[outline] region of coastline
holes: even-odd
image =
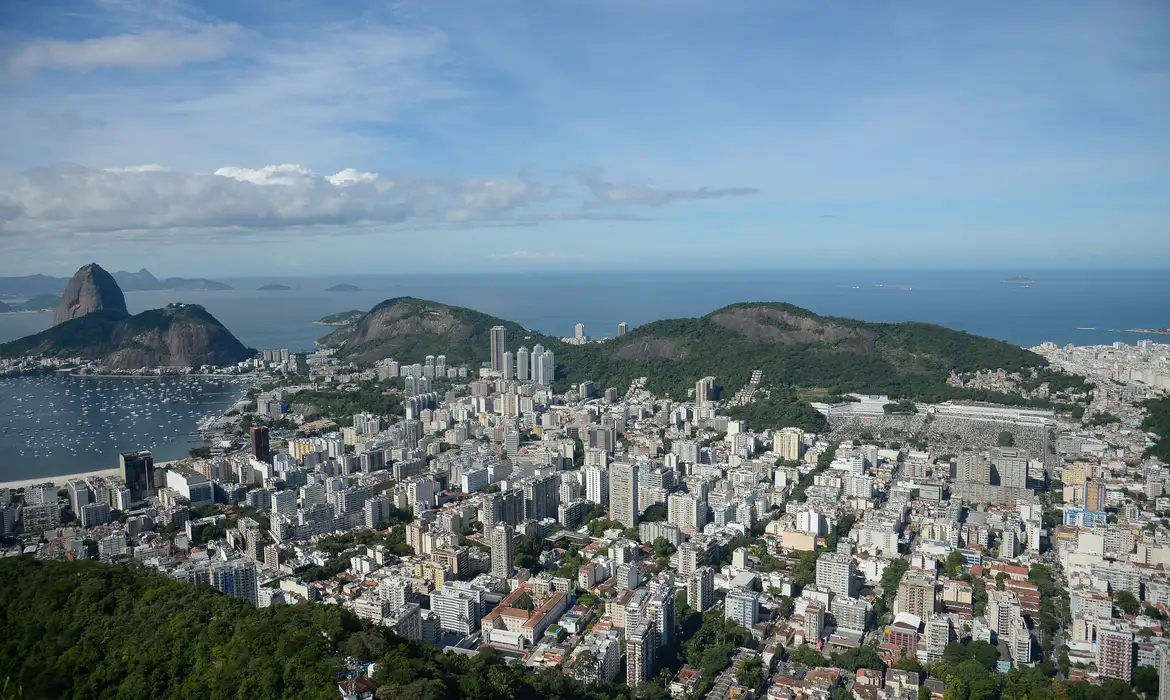
[[[1170,329],[1119,329],[1113,332],[1137,334],[1166,335],[1170,335]]]
[[[64,488],[66,483],[73,478],[106,477],[122,476],[120,467],[106,469],[81,472],[50,476],[36,477],[0,482],[0,488],[23,489],[33,485],[49,482],[60,488]],[[182,460],[172,460],[154,463],[156,468],[163,468]]]

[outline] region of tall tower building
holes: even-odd
[[[270,464],[272,460],[270,444],[269,428],[264,426],[252,426],[250,430],[251,446],[251,452],[253,457],[260,461]]]
[[[119,453],[121,475],[130,491],[130,497],[132,502],[136,503],[154,495],[156,491],[154,472],[154,463],[152,453],[146,450]]]
[[[1132,681],[1134,649],[1133,646],[1133,633],[1118,626],[1102,626],[1097,629],[1098,644],[1097,661],[1098,674],[1103,678],[1112,678],[1128,683]]]
[[[749,629],[756,623],[759,615],[759,594],[754,591],[734,586],[728,593],[725,602],[725,618],[736,622]]]
[[[501,370],[503,380],[512,380],[514,376],[515,365],[513,353],[507,350],[503,355],[502,365]]]
[[[1170,647],[1163,646],[1158,649],[1158,663],[1159,685],[1158,700],[1170,700]]]
[[[513,572],[513,562],[515,554],[514,537],[514,532],[512,527],[506,523],[501,523],[492,528],[490,544],[491,548],[491,570],[493,576],[505,579],[510,578]]]
[[[657,642],[654,626],[642,621],[626,630],[627,666],[627,687],[634,688],[644,681],[652,679],[656,668]]]
[[[913,614],[924,620],[928,619],[933,614],[935,606],[935,581],[933,577],[922,573],[905,573],[898,587],[896,604],[896,612],[903,612]]]
[[[636,526],[639,514],[638,501],[638,470],[634,465],[626,463],[614,463],[610,470],[610,518],[621,523],[628,528]]]
[[[701,379],[696,382],[694,400],[696,404],[700,404],[714,400],[715,377],[709,376]]]
[[[800,428],[788,427],[775,433],[773,451],[785,460],[798,461],[804,456],[804,433]]]
[[[826,553],[817,559],[816,568],[816,586],[827,588],[838,596],[853,597],[854,593],[855,565],[852,557],[834,553]]]
[[[516,356],[516,379],[520,381],[530,381],[532,376],[531,373],[530,357],[528,349],[523,346],[518,349]]]
[[[704,566],[696,569],[687,582],[688,605],[693,609],[699,612],[703,612],[710,608],[714,601],[714,568]]]
[[[540,359],[544,352],[545,348],[539,344],[535,344],[531,352],[530,359],[531,363],[530,374],[530,378],[532,381],[536,381],[539,368]]]
[[[1106,491],[1104,483],[1088,480],[1085,485],[1085,510],[1103,512],[1106,505]]]
[[[985,485],[991,484],[991,465],[986,456],[981,454],[963,454],[958,461],[956,479],[961,482]]]
[[[617,336],[620,337],[625,335],[628,331],[628,324],[624,321],[617,324]]]
[[[554,353],[550,350],[543,350],[539,356],[534,356],[534,363],[535,367],[534,380],[539,384],[545,386],[550,386],[555,380],[555,360]]]
[[[1021,450],[1015,449],[1000,448],[992,451],[991,456],[991,461],[994,471],[998,476],[998,483],[1002,486],[1016,488],[1027,488],[1028,482],[1028,462],[1027,453]]]
[[[585,332],[585,325],[582,323],[578,323],[575,325],[574,338],[578,341],[583,341],[586,339]]]
[[[609,503],[609,471],[600,466],[586,466],[583,470],[585,489],[585,498],[594,503],[603,505]]]
[[[495,372],[502,372],[504,364],[505,342],[505,335],[506,329],[502,326],[493,326],[490,330],[490,344],[491,370]]]

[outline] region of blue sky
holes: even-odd
[[[1170,257],[1170,4],[1163,2],[866,2],[699,0],[404,1],[383,3],[237,0],[232,2],[8,0],[0,9],[0,274],[67,273],[91,259],[118,269],[146,266],[160,274],[240,275],[455,270],[730,268],[984,267],[1022,270],[1059,267],[1169,267]]]

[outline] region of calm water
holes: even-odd
[[[1119,333],[1114,329],[1170,327],[1170,274],[1156,271],[1068,271],[1028,274],[1037,281],[1027,288],[1001,282],[1021,271],[807,272],[540,273],[520,275],[438,275],[223,279],[237,289],[226,292],[143,292],[126,294],[129,310],[136,312],[178,301],[202,304],[249,347],[312,350],[312,341],[332,329],[311,322],[327,314],[353,309],[366,310],[387,297],[411,296],[470,307],[549,334],[570,335],[579,321],[591,336],[612,336],[621,320],[634,327],[656,319],[700,315],[730,303],[745,301],[786,301],[819,313],[878,321],[925,321],[1032,347],[1043,341],[1080,344],[1133,343],[1143,338],[1170,343],[1170,336]],[[163,389],[145,390],[142,380],[17,379],[0,382],[0,451],[18,458],[0,466],[0,480],[115,466],[117,451],[154,445],[160,458],[183,456],[199,417],[228,408],[236,395],[229,389],[191,390],[171,414],[157,407]],[[0,315],[0,343],[49,327],[52,313]],[[71,382],[97,382],[75,398],[61,399]],[[326,293],[324,288],[344,281],[363,289],[355,293]],[[294,288],[285,292],[260,292],[256,288],[274,281]],[[38,429],[35,440],[16,430],[16,420],[25,430]],[[16,404],[35,413],[13,415]],[[27,423],[34,414],[43,422]],[[142,411],[156,409],[148,419]]]
[[[353,309],[366,310],[387,297],[411,296],[474,308],[549,334],[572,335],[575,323],[585,323],[588,335],[613,336],[617,322],[627,321],[632,327],[657,319],[701,315],[730,303],[745,301],[786,301],[819,313],[877,321],[921,321],[935,323],[1031,347],[1044,341],[1097,345],[1117,340],[1132,343],[1146,336],[1114,332],[1125,328],[1164,328],[1170,325],[1170,274],[1160,271],[1063,271],[1031,274],[1037,283],[1026,288],[1000,282],[1019,273],[1010,271],[807,272],[537,273],[522,275],[430,275],[295,279],[283,278],[223,279],[237,289],[226,292],[139,292],[126,294],[129,310],[136,312],[178,301],[202,304],[249,347],[310,350],[314,340],[331,329],[311,323],[326,314]],[[0,343],[49,327],[52,313],[0,315]],[[355,293],[325,293],[324,288],[340,282],[352,283],[363,290]],[[285,292],[259,292],[257,286],[276,281],[295,288]],[[1154,340],[1170,341],[1168,336],[1148,336]]]
[[[6,457],[0,464],[0,481],[82,472],[117,467],[119,452],[137,449],[151,449],[159,461],[186,456],[190,447],[200,444],[194,429],[203,418],[224,413],[244,391],[240,383],[212,378],[132,378],[28,376],[0,379],[0,450]]]

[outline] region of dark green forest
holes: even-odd
[[[1151,399],[1143,402],[1142,407],[1146,409],[1147,413],[1141,425],[1142,430],[1153,433],[1157,435],[1153,446],[1149,449],[1148,453],[1164,462],[1170,462],[1170,396],[1157,399]]]
[[[143,568],[113,567],[91,562],[39,562],[24,557],[0,560],[0,685],[6,698],[66,700],[72,698],[256,700],[294,698],[334,700],[339,696],[336,683],[348,657],[378,663],[378,698],[505,700],[509,698],[571,698],[583,700],[627,697],[625,688],[588,689],[558,671],[535,671],[507,666],[493,651],[472,658],[440,652],[436,647],[407,642],[383,628],[367,625],[338,606],[317,604],[255,608],[206,587],[185,585]]]

